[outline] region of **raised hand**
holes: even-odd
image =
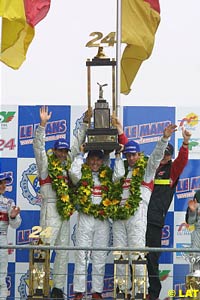
[[[80,151],[81,153],[85,153],[85,144],[81,144],[83,145],[80,145]]]
[[[183,139],[183,143],[187,144],[185,145],[189,144],[190,136],[191,138],[191,133],[189,131],[182,127],[182,133]]]
[[[40,109],[40,121],[41,119],[40,125],[44,127],[46,126],[46,124],[49,120],[51,118],[52,112],[48,112],[48,106],[42,106]]]
[[[92,110],[90,107],[84,114],[83,122],[88,124],[89,122],[90,117],[91,119],[92,114]]]
[[[120,155],[123,151],[124,149],[124,145],[122,144],[118,144],[120,145],[120,149],[116,151],[115,150],[115,155],[116,157],[120,157]]]
[[[116,115],[114,111],[111,117],[111,121],[112,125],[113,126],[117,128],[118,132],[119,135],[123,133],[123,129],[122,125],[120,121]]]
[[[20,208],[16,206],[13,206],[11,212],[10,213],[10,217],[14,219],[20,212]]]
[[[172,134],[176,131],[177,131],[177,125],[173,124],[169,124],[164,130],[163,135],[164,138],[168,138],[171,137]]]
[[[197,201],[195,198],[194,200],[190,200],[188,201],[188,205],[191,211],[195,211],[197,209],[198,205]]]

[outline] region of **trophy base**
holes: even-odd
[[[135,297],[133,298],[136,299],[142,299],[140,300],[145,299],[147,298],[145,296],[144,298],[144,293],[136,293]]]
[[[50,298],[50,296],[44,295],[43,290],[41,289],[36,289],[36,293],[33,295],[28,295],[28,296],[27,300],[39,300],[37,299],[49,300]]]
[[[88,61],[86,62],[86,66],[116,66],[116,61],[101,55],[100,57],[96,56],[91,60],[93,61]]]
[[[86,151],[93,150],[107,150],[111,152],[115,150],[120,150],[120,145],[117,143],[107,143],[101,142],[103,143],[86,143],[85,145],[85,149]]]
[[[118,142],[118,136],[117,129],[113,128],[97,128],[93,129],[88,129],[87,132],[87,137],[88,141],[85,145],[85,149],[86,151],[93,150],[107,150],[112,151],[121,149],[120,148],[120,146]]]
[[[131,295],[129,294],[128,293],[126,297],[124,292],[120,292],[122,293],[119,293],[115,296],[117,297],[113,299],[116,300],[123,300],[121,299],[126,300],[131,300]]]

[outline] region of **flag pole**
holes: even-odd
[[[120,76],[120,72],[121,66],[120,68],[121,62],[121,1],[123,0],[117,0],[117,9],[116,28],[116,115],[119,116],[120,100],[120,89],[121,83]]]
[[[0,56],[1,58],[2,46],[2,17],[0,17]],[[2,65],[0,61],[0,90],[2,90]],[[0,93],[0,108],[1,110],[2,98],[2,93]]]

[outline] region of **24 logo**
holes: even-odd
[[[11,139],[7,141],[8,140],[0,139],[0,151],[1,151],[5,150],[3,149],[14,150],[16,146],[15,141],[15,140],[16,139],[12,138]]]

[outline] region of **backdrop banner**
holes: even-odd
[[[175,158],[182,143],[182,125],[193,133],[189,147],[189,161],[179,180],[174,198],[167,215],[162,237],[162,246],[167,248],[171,247],[184,248],[190,246],[190,239],[191,229],[185,222],[185,214],[187,203],[193,196],[196,190],[200,189],[200,163],[199,159],[200,147],[199,130],[200,108],[190,107],[182,107],[124,106],[122,112],[124,131],[129,140],[134,140],[139,143],[143,152],[147,155],[151,153],[157,141],[162,135],[164,127],[173,122],[178,125],[177,132],[170,138],[175,150],[174,156]],[[0,133],[1,170],[7,172],[12,176],[12,181],[7,187],[5,195],[15,200],[16,204],[21,207],[22,224],[17,230],[9,229],[8,234],[8,243],[12,245],[30,245],[29,235],[32,231],[32,227],[39,224],[39,218],[41,202],[41,198],[36,165],[32,146],[35,130],[40,123],[39,112],[40,106],[31,106],[3,105],[0,109]],[[58,137],[65,137],[71,145],[74,137],[80,127],[86,106],[57,106],[49,106],[49,111],[52,111],[52,116],[46,127],[46,149],[51,148]],[[189,264],[183,257],[181,253],[172,253],[166,252],[161,255],[160,262],[160,276],[162,283],[161,300],[168,297],[168,290],[185,291],[185,276],[189,271]],[[15,250],[8,250],[9,258],[9,263],[7,281],[10,295],[7,299],[27,299],[28,291],[28,250]],[[104,295],[106,299],[112,297],[113,281],[113,259],[112,254],[108,252],[108,256],[104,286]],[[71,299],[73,296],[74,253],[70,250],[70,259],[67,272],[66,292]],[[76,228],[77,212],[71,218],[70,246],[76,245]],[[91,283],[90,264],[88,278],[88,290],[90,296]],[[112,246],[112,224],[110,224],[110,239],[109,246]],[[49,283],[52,287],[52,275]],[[53,256],[51,260],[51,268],[53,263]]]

